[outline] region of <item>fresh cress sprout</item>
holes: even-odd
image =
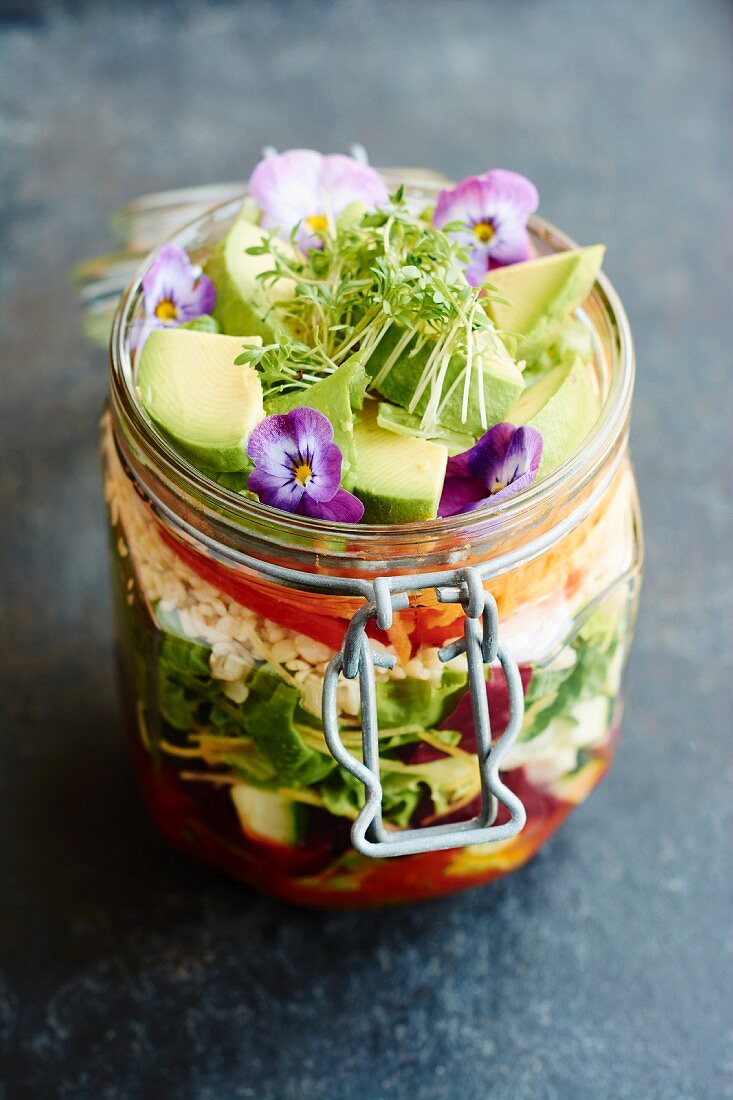
[[[477,401],[485,421],[481,364],[493,357],[504,359],[506,352],[495,327],[483,308],[482,300],[491,294],[490,286],[470,286],[465,277],[466,248],[450,238],[451,224],[437,230],[422,216],[409,211],[401,186],[390,198],[386,208],[367,213],[355,203],[318,235],[320,246],[303,253],[296,250],[297,226],[292,232],[293,256],[284,254],[273,231],[259,245],[247,250],[252,255],[272,255],[273,267],[257,276],[265,285],[284,278],[295,284],[293,298],[276,304],[267,319],[275,334],[275,342],[261,348],[247,348],[236,362],[253,364],[260,373],[266,398],[305,388],[331,374],[357,350],[366,362],[393,326],[399,330],[399,339],[374,380],[379,385],[404,353],[414,355],[427,345],[430,349],[408,411],[413,411],[427,391],[428,399],[420,426],[425,430],[435,426],[443,405],[459,385],[463,387],[463,420],[471,398]],[[459,354],[465,365],[448,392],[444,392],[449,364]]]

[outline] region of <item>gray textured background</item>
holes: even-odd
[[[2,197],[2,531],[4,708],[0,791],[4,981],[0,984],[1,1096],[295,1100],[462,1100],[466,1098],[664,1100],[731,1096],[731,981],[732,479],[731,181],[732,6],[712,0],[638,3],[355,0],[292,3],[77,5],[72,12],[15,2],[0,29]],[[244,177],[265,143],[338,149],[361,139],[377,163],[427,164],[455,177],[493,165],[521,169],[539,184],[543,213],[583,242],[608,242],[608,270],[625,299],[637,337],[639,369],[633,440],[648,534],[648,569],[622,746],[611,776],[533,864],[512,878],[460,898],[398,910],[347,915],[298,912],[239,888],[167,851],[146,819],[119,731],[114,696],[95,429],[105,385],[103,356],[84,345],[67,273],[73,262],[110,246],[105,221],[117,205],[149,189]]]

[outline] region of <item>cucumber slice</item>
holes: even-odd
[[[296,845],[302,833],[304,807],[276,792],[256,788],[244,783],[240,783],[231,787],[231,797],[243,832],[251,839],[291,847]]]

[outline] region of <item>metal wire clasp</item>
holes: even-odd
[[[493,597],[484,590],[480,574],[471,567],[444,574],[435,589],[440,602],[461,604],[465,610],[464,636],[439,650],[439,659],[446,663],[462,653],[466,654],[481,784],[482,806],[480,814],[464,822],[405,830],[388,829],[382,821],[376,693],[374,667],[393,668],[396,658],[371,649],[364,629],[371,618],[383,629],[391,627],[394,613],[409,606],[409,593],[425,586],[419,575],[374,580],[372,599],[355,613],[346,631],[342,650],[333,657],[324,676],[322,711],[324,735],[333,757],[365,786],[366,800],[352,827],[351,837],[354,848],[363,855],[378,858],[429,852],[509,839],[520,832],[527,818],[521,800],[501,782],[499,764],[518,736],[524,716],[523,691],[518,666],[499,641],[497,606]],[[346,749],[341,740],[338,719],[337,692],[340,673],[348,679],[359,678],[363,759],[359,760]],[[509,719],[505,730],[492,746],[491,730],[484,665],[498,661],[506,678],[509,702]],[[510,819],[502,825],[494,825],[499,802],[509,811]]]

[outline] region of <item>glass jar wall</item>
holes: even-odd
[[[143,415],[136,397],[128,337],[139,301],[139,278],[122,301],[113,333],[110,411],[102,424],[105,490],[109,510],[123,708],[138,774],[156,824],[176,847],[251,884],[298,903],[333,906],[366,905],[417,899],[460,890],[513,870],[529,859],[601,779],[613,755],[621,712],[621,680],[632,633],[642,563],[635,485],[625,448],[633,375],[632,351],[624,313],[607,283],[597,285],[584,317],[594,337],[604,411],[592,435],[572,461],[520,496],[476,513],[409,527],[339,527],[267,509],[209,482],[177,455]],[[361,598],[296,590],[241,562],[241,555],[313,575],[370,579],[488,562],[486,588],[498,602],[501,641],[520,666],[526,706],[522,732],[502,764],[502,778],[526,806],[527,824],[517,837],[497,843],[392,859],[370,859],[352,850],[349,831],[363,799],[363,789],[330,757],[319,717],[323,675]],[[391,829],[464,821],[477,811],[482,796],[464,657],[442,665],[437,650],[462,633],[462,608],[438,603],[434,587],[417,592],[387,632],[370,623],[370,644],[397,657],[395,668],[376,670],[384,822]],[[195,256],[223,234],[235,210],[231,204],[204,217],[175,238]],[[337,695],[342,740],[356,756],[361,742],[358,683],[341,679]],[[500,669],[490,668],[486,687],[494,735],[500,735],[508,719],[507,689]],[[539,250],[568,247],[564,238],[537,220],[533,231]]]

